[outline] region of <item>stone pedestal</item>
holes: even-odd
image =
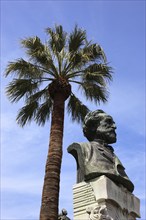
[[[136,218],[140,218],[140,202],[138,198],[136,197],[125,188],[122,186],[117,186],[115,183],[105,176],[101,176],[101,177],[94,179],[89,182],[82,182],[74,185],[73,190],[74,215],[74,220],[136,220]]]

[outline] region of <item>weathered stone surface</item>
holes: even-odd
[[[96,199],[96,201],[107,199],[115,202],[122,210],[126,210],[127,209],[129,213],[134,213],[138,216],[140,216],[140,211],[139,213],[140,207],[140,202],[138,198],[136,197],[125,188],[121,185],[119,188],[115,183],[105,176],[101,176],[101,177],[94,180],[91,180],[90,183],[94,192],[94,195]]]
[[[122,186],[117,186],[115,183],[105,176],[100,177],[88,182],[84,182],[74,185],[73,190],[74,213],[74,220],[96,220],[100,219],[113,220],[135,220],[135,219],[140,217],[140,203],[138,198],[136,197],[125,188]]]
[[[109,220],[114,220],[113,218],[109,216],[108,211],[106,205],[97,205],[94,207],[88,207],[86,210],[86,211],[89,215],[89,220],[100,220],[104,219]]]

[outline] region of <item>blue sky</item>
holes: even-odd
[[[116,153],[122,162],[130,179],[131,179],[135,186],[134,194],[141,200],[141,219],[146,220],[145,209],[145,190],[146,186],[145,177],[145,76],[145,7],[145,1],[141,0],[105,1],[19,1],[8,0],[8,1],[1,0],[1,5],[1,191],[1,220],[38,220],[40,207],[45,165],[48,147],[50,126],[50,121],[43,127],[38,127],[33,123],[21,129],[15,122],[15,118],[19,108],[23,105],[23,101],[17,104],[10,104],[5,95],[5,87],[12,78],[3,78],[3,73],[8,61],[12,61],[20,57],[25,57],[24,52],[19,43],[21,38],[38,35],[44,42],[47,38],[44,31],[45,27],[51,27],[55,24],[61,24],[66,31],[70,32],[76,23],[81,27],[87,31],[88,38],[100,44],[103,48],[110,64],[114,69],[113,81],[109,86],[110,96],[107,104],[96,106],[92,103],[87,103],[91,110],[102,109],[111,115],[114,119],[116,123],[118,140],[113,146]],[[81,126],[71,122],[70,118],[66,115],[65,119],[64,142],[63,146],[64,150],[61,175],[60,204],[60,210],[65,207],[68,211],[68,216],[73,219],[73,208],[72,187],[76,182],[76,167],[75,160],[67,152],[67,147],[73,142],[87,141],[83,136]]]

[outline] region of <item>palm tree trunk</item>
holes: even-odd
[[[54,105],[53,107],[52,118],[50,136],[49,150],[46,165],[45,175],[44,182],[42,197],[42,202],[40,216],[40,220],[57,220],[58,218],[58,209],[59,199],[60,179],[60,173],[62,158],[62,146],[63,138],[64,118],[64,106],[65,102],[64,98],[62,94],[57,93],[55,97],[54,98]]]

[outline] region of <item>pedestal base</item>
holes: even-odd
[[[91,182],[82,182],[75,185],[74,184],[73,191],[74,214],[74,220],[136,220],[136,218],[140,218],[140,203],[139,199],[122,186],[117,186],[115,183],[105,176],[101,176],[101,177],[95,179],[90,181]]]

